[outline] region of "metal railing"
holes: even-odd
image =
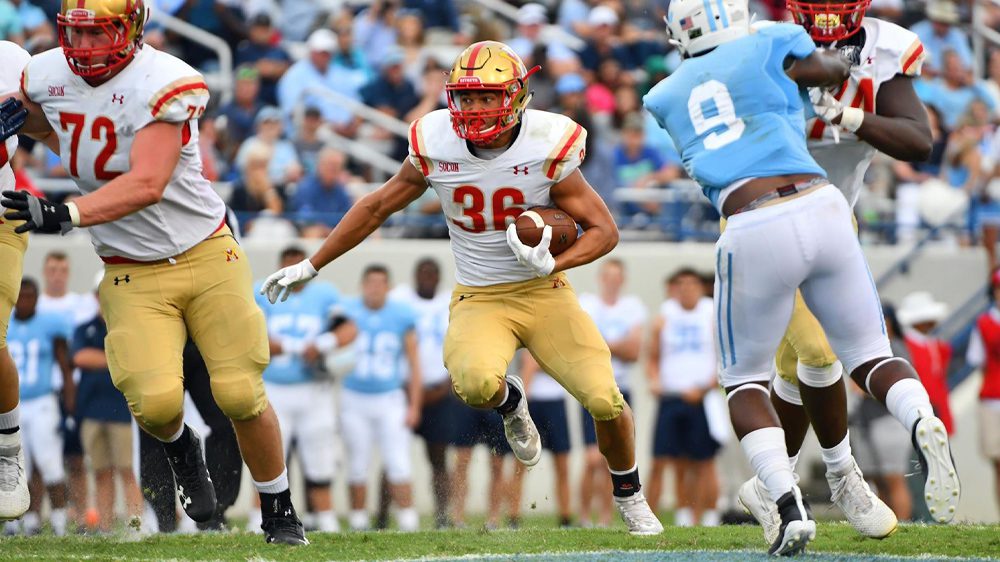
[[[219,92],[220,105],[228,103],[233,96],[233,54],[227,43],[219,37],[183,20],[154,9],[151,14],[152,20],[163,25],[167,29],[215,52],[218,57],[219,69],[216,74],[206,74],[205,79],[209,82],[210,90]]]
[[[309,95],[315,95],[326,98],[342,106],[356,116],[361,118],[390,132],[395,135],[405,139],[409,131],[409,124],[341,93],[320,87],[313,86],[305,89],[300,96],[300,102],[296,106],[296,114],[304,113],[305,105],[302,101]]]
[[[975,75],[981,77],[985,76],[985,69],[983,66],[985,59],[986,45],[987,41],[995,46],[1000,46],[1000,32],[990,27],[985,23],[986,19],[986,15],[985,10],[988,3],[1000,6],[1000,0],[975,0],[972,5],[972,40],[974,55],[973,60]]]

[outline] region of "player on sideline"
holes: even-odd
[[[578,170],[584,156],[586,130],[565,116],[526,109],[531,95],[525,83],[537,67],[528,72],[520,58],[503,43],[484,41],[471,45],[457,58],[446,85],[449,108],[432,112],[411,123],[409,156],[393,179],[355,204],[312,258],[272,274],[264,288],[272,302],[365,239],[391,215],[419,197],[430,185],[439,193],[447,219],[457,267],[457,284],[451,302],[450,322],[444,346],[444,359],[457,395],[470,406],[496,409],[504,418],[505,432],[516,457],[527,466],[536,464],[541,454],[539,435],[527,411],[523,383],[517,375],[504,375],[517,348],[525,346],[545,369],[597,419],[597,440],[611,470],[616,504],[632,534],[655,534],[663,531],[640,490],[634,451],[634,428],[631,413],[614,380],[608,347],[590,318],[581,308],[563,271],[605,256],[617,243],[618,231],[607,207]],[[548,251],[552,228],[546,227],[538,247],[525,246],[518,238],[512,222],[526,207],[555,204],[577,220],[585,232],[573,246],[555,258]]]
[[[64,2],[56,21],[60,46],[32,58],[21,76],[21,96],[30,114],[22,132],[46,140],[57,152],[84,195],[69,204],[55,203],[20,192],[3,192],[7,219],[28,221],[14,231],[66,232],[76,227],[87,227],[106,271],[100,290],[101,309],[108,326],[108,361],[115,386],[122,391],[139,426],[163,442],[185,511],[196,521],[205,521],[215,513],[216,497],[202,454],[199,436],[183,422],[182,352],[189,333],[208,364],[214,399],[233,423],[245,461],[265,507],[262,526],[268,543],[307,544],[290,498],[278,421],[266,398],[261,374],[269,359],[266,327],[261,310],[255,305],[249,261],[225,224],[225,205],[201,174],[197,122],[209,99],[202,75],[180,60],[142,43],[143,28],[148,13],[142,0],[78,0]]]
[[[817,43],[860,49],[861,66],[853,67],[849,79],[833,94],[822,95],[814,89],[815,110],[822,118],[806,123],[809,151],[853,207],[860,194],[864,174],[877,149],[901,161],[926,160],[933,144],[925,110],[913,90],[913,78],[919,75],[925,54],[917,35],[892,23],[864,16],[868,0],[844,4],[827,4],[825,0],[789,0],[788,7],[795,19]],[[870,492],[852,456],[847,431],[846,390],[842,380],[842,370],[818,322],[797,293],[793,315],[775,361],[777,376],[771,386],[771,398],[785,431],[786,444],[793,467],[811,421],[821,445],[833,498],[854,528],[867,537],[883,538],[896,529],[896,519],[887,506]],[[925,483],[924,497],[930,511],[941,523],[952,519],[959,497],[942,489],[943,484],[957,485],[956,477],[932,478],[931,473],[945,476],[954,471],[950,455],[921,457]],[[769,543],[778,532],[777,512],[759,479],[753,478],[740,487],[739,500],[761,523]],[[921,452],[939,432],[935,418],[908,419],[897,417],[913,435],[915,449]],[[925,400],[926,392],[918,381],[905,378],[892,385],[892,401]]]
[[[772,554],[800,553],[815,535],[815,523],[796,485],[785,446],[783,430],[768,397],[771,364],[792,313],[796,287],[822,324],[836,353],[856,381],[884,403],[887,392],[898,380],[917,377],[907,362],[894,359],[882,323],[881,306],[859,243],[850,224],[850,206],[807,151],[799,87],[835,87],[845,82],[852,63],[836,51],[821,52],[801,27],[782,23],[767,27],[750,36],[746,1],[721,0],[714,9],[697,0],[673,0],[668,13],[667,31],[687,58],[675,73],[652,89],[643,102],[680,148],[685,166],[729,224],[717,243],[715,300],[719,350],[722,357],[722,384],[727,390],[733,426],[753,469],[778,507],[781,522],[777,538],[770,548]],[[915,421],[931,413],[925,394],[924,401],[889,402],[889,409]],[[946,438],[934,442],[933,454],[949,454]]]
[[[20,427],[18,374],[7,347],[7,332],[8,324],[20,287],[23,259],[27,246],[27,235],[15,232],[16,221],[0,220],[0,261],[4,266],[0,275],[0,521],[19,519],[27,510],[30,503]],[[14,175],[9,161],[16,151],[18,144],[16,133],[26,119],[27,113],[18,101],[10,99],[8,93],[16,92],[21,71],[30,59],[30,55],[18,45],[7,41],[0,41],[0,102],[0,190],[6,191],[15,189]]]

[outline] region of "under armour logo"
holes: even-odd
[[[121,283],[129,284],[130,280],[130,276],[131,275],[127,274],[122,277],[115,276],[113,281],[115,286],[117,286]]]
[[[124,94],[117,94],[113,93],[112,96],[112,102],[114,103],[118,103],[123,106],[124,100]]]
[[[182,503],[182,507],[186,509],[192,502],[191,498],[185,494],[183,486],[178,486],[177,491]]]
[[[522,174],[527,175],[528,173],[528,166],[526,165],[522,167],[516,165],[514,166],[513,167],[513,171],[514,175]]]
[[[42,204],[42,209],[44,212],[53,213],[55,212],[55,206],[50,204]]]
[[[235,250],[229,247],[226,251],[226,260],[228,264],[228,262],[237,261],[239,257]]]

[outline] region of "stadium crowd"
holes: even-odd
[[[641,108],[642,95],[679,65],[680,56],[667,41],[662,22],[667,1],[546,0],[541,3],[509,2],[519,7],[513,22],[499,19],[476,3],[453,0],[324,0],[158,0],[151,9],[176,16],[222,38],[232,50],[236,67],[232,87],[213,90],[213,104],[200,122],[204,176],[222,183],[229,205],[243,217],[246,234],[280,238],[324,236],[357,197],[395,171],[380,155],[397,161],[406,153],[405,133],[351,109],[352,100],[406,123],[446,104],[443,86],[446,72],[462,45],[484,39],[506,40],[528,65],[541,64],[542,71],[532,76],[533,107],[567,114],[590,130],[583,172],[613,209],[622,227],[638,236],[713,239],[715,213],[695,196],[671,140]],[[929,54],[916,88],[931,115],[936,144],[930,161],[912,165],[880,157],[868,172],[866,192],[857,210],[866,242],[912,241],[927,227],[946,226],[944,238],[966,244],[983,239],[993,266],[998,265],[993,250],[1000,225],[1000,136],[994,135],[1000,114],[1000,50],[988,50],[982,61],[975,61],[970,42],[971,2],[875,0],[868,14],[896,22],[917,32]],[[24,44],[33,54],[53,46],[57,0],[0,0],[0,38]],[[180,56],[213,76],[220,68],[215,53],[152,22],[146,29],[146,42]],[[395,222],[394,236],[445,236],[436,196],[430,192]],[[27,141],[15,162],[21,186],[31,186],[35,177],[66,177],[57,157]],[[786,18],[783,1],[754,0],[750,8],[761,20]],[[1000,7],[983,0],[984,25],[1000,27]]]
[[[520,526],[524,467],[512,457],[498,413],[466,407],[454,396],[441,357],[451,291],[434,258],[418,260],[411,279],[392,279],[384,267],[374,263],[361,272],[358,296],[343,295],[329,282],[315,280],[278,307],[259,299],[267,318],[272,360],[263,378],[280,421],[286,450],[296,461],[306,493],[305,525],[313,530],[340,532],[342,518],[352,530],[395,527],[405,531],[419,528],[410,485],[415,462],[430,466],[435,527],[465,526],[470,461],[475,447],[484,446],[490,455],[486,527]],[[105,324],[97,309],[96,295],[69,292],[70,258],[54,251],[45,257],[40,283],[25,277],[10,329],[10,346],[21,375],[21,407],[34,414],[23,419],[32,483],[32,508],[22,520],[6,524],[5,534],[43,532],[42,512],[55,534],[196,530],[194,522],[178,514],[171,476],[157,440],[133,428],[125,399],[112,383],[104,350]],[[664,279],[662,304],[653,312],[629,290],[625,264],[613,258],[600,263],[595,293],[581,295],[581,305],[593,317],[612,352],[616,379],[628,401],[640,395],[655,408],[651,430],[652,464],[643,479],[650,503],[664,520],[682,526],[746,522],[721,491],[721,482],[740,472],[733,459],[717,459],[724,445],[733,442],[724,400],[716,382],[718,365],[713,337],[712,276],[687,267],[676,270]],[[560,526],[607,526],[614,520],[607,472],[588,413],[580,411],[583,468],[575,482],[570,478],[571,435],[568,394],[524,352],[509,367],[525,378],[529,408],[555,469],[555,515]],[[850,420],[852,451],[879,493],[902,520],[930,520],[906,482],[914,461],[906,434],[881,405],[854,387]],[[914,292],[884,311],[895,352],[910,358],[949,432],[955,431],[947,381],[952,359],[951,344],[932,335],[948,308],[927,292]],[[219,529],[231,525],[225,512],[237,502],[243,470],[232,426],[212,400],[205,366],[194,344],[184,350],[185,386],[207,432],[207,462],[219,499],[217,515],[198,529]],[[966,361],[984,369],[978,427],[981,453],[1000,469],[1000,430],[994,396],[1000,395],[1000,310],[994,305],[977,320]],[[377,502],[365,501],[375,451],[384,471]],[[350,491],[348,506],[333,505],[332,484],[346,480]],[[304,250],[291,245],[281,253],[280,265],[302,259]],[[259,512],[251,508],[248,530],[259,530]],[[673,492],[664,494],[664,475],[672,471]],[[423,440],[423,454],[411,455],[413,439]],[[1000,294],[999,273],[992,280],[994,298]],[[371,515],[366,509],[372,502],[380,507]]]

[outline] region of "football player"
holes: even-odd
[[[837,3],[812,0],[789,0],[788,7],[794,18],[818,44],[859,50],[860,64],[852,68],[850,78],[830,93],[813,90],[817,118],[806,123],[809,151],[853,208],[859,197],[865,172],[877,150],[901,161],[924,161],[930,154],[932,142],[926,111],[914,92],[913,79],[919,75],[926,52],[915,34],[890,22],[864,17],[871,0]],[[811,420],[821,446],[833,499],[856,530],[868,537],[883,538],[894,530],[897,522],[885,505],[871,494],[851,453],[847,431],[846,391],[841,367],[818,322],[797,293],[793,315],[775,361],[776,373],[770,396],[784,428],[788,453],[794,465]],[[946,491],[942,486],[959,488],[950,456],[921,455],[925,481],[924,498],[935,519],[943,523],[952,519],[960,496]],[[753,478],[740,487],[739,500],[761,523],[769,543],[777,533],[777,514],[759,479]],[[899,419],[911,433],[918,453],[934,437],[936,422],[928,418],[918,429],[915,420]],[[905,379],[892,386],[893,401],[922,400],[926,394],[919,382]],[[931,478],[933,472],[944,478]]]
[[[182,353],[189,333],[206,360],[215,401],[233,422],[243,456],[265,507],[262,526],[268,542],[303,544],[307,542],[290,499],[278,421],[267,400],[261,374],[269,359],[265,321],[254,300],[249,262],[225,222],[225,204],[201,174],[197,120],[205,110],[209,94],[202,76],[183,61],[143,44],[143,30],[148,14],[143,0],[65,0],[57,17],[59,47],[32,57],[21,76],[21,97],[30,114],[22,132],[45,140],[58,154],[83,195],[69,203],[55,203],[20,192],[4,191],[5,218],[26,221],[14,231],[63,232],[87,226],[97,253],[106,264],[99,302],[108,326],[107,348],[109,367],[116,387],[122,391],[139,426],[163,442],[185,511],[197,522],[212,518],[216,507],[216,494],[205,466],[198,435],[183,423]]]
[[[16,221],[0,220],[0,260],[4,265],[0,278],[0,521],[18,519],[28,510],[30,500],[27,484],[20,428],[18,374],[9,353],[6,340],[8,323],[19,291],[24,255],[27,245],[27,235],[15,232]],[[6,191],[15,189],[14,175],[9,161],[17,149],[18,142],[15,134],[25,121],[27,114],[20,101],[9,98],[17,90],[21,71],[31,56],[17,44],[0,40],[0,101],[0,163],[0,190]]]
[[[583,404],[597,421],[597,440],[611,470],[617,505],[632,534],[662,533],[662,526],[650,510],[640,489],[634,451],[634,429],[631,413],[614,380],[608,347],[590,317],[583,311],[563,271],[605,256],[617,243],[618,231],[607,207],[578,170],[583,159],[586,130],[565,116],[526,109],[531,96],[526,83],[537,67],[527,70],[520,58],[501,42],[487,41],[472,44],[457,58],[446,84],[449,109],[434,111],[411,123],[409,154],[398,173],[379,189],[359,200],[310,259],[274,273],[264,286],[272,302],[365,239],[391,215],[419,197],[431,185],[443,204],[457,267],[457,285],[452,296],[449,327],[444,344],[444,362],[457,395],[470,406],[496,409],[504,418],[505,432],[516,457],[528,467],[537,463],[541,453],[539,434],[527,412],[523,383],[517,375],[504,375],[516,349],[526,346],[542,367]],[[529,248],[518,239],[513,222],[524,209],[539,205],[556,205],[580,223],[584,232],[574,245],[556,258],[549,251],[552,229],[546,226],[540,245]]]
[[[784,432],[768,396],[772,360],[791,317],[797,288],[822,325],[837,356],[855,380],[882,402],[895,414],[933,435],[928,454],[950,455],[943,425],[932,413],[926,393],[899,400],[894,385],[920,384],[910,364],[893,356],[884,330],[879,298],[850,220],[850,205],[807,151],[800,87],[838,87],[848,78],[853,63],[839,51],[818,51],[811,37],[799,26],[778,23],[750,34],[746,0],[721,0],[713,6],[697,0],[673,0],[667,16],[667,30],[686,58],[671,76],[654,87],[643,99],[646,107],[677,142],[687,171],[729,223],[717,243],[715,297],[719,353],[722,358],[721,384],[727,390],[732,424],[752,467],[778,508],[779,532],[769,551],[774,554],[800,553],[815,535],[815,523],[797,487],[785,447]],[[945,484],[947,493],[958,493],[957,480]]]

